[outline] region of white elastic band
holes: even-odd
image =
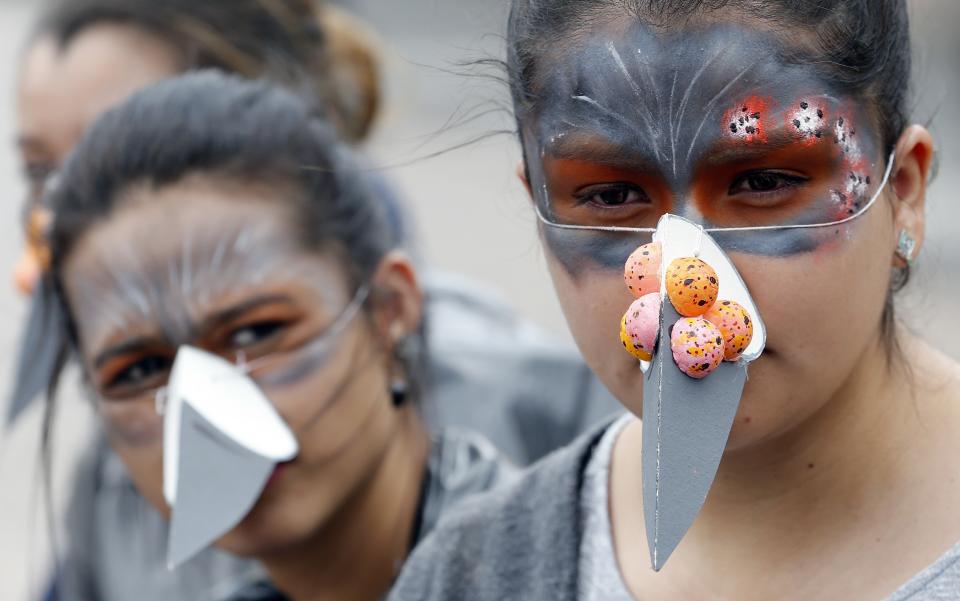
[[[797,229],[810,229],[830,227],[835,227],[856,220],[870,210],[877,201],[888,183],[894,165],[895,151],[890,154],[887,167],[882,182],[870,201],[856,213],[841,220],[823,223],[736,227],[725,227],[703,228],[701,230],[710,233],[767,231]],[[617,226],[594,226],[562,224],[548,220],[543,214],[538,204],[534,203],[538,219],[546,225],[559,229],[629,233],[654,233],[657,228],[640,228]]]

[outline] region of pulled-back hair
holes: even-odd
[[[911,68],[911,51],[906,0],[706,0],[512,0],[507,39],[507,68],[516,116],[521,120],[535,103],[538,83],[544,74],[542,60],[560,39],[577,39],[590,24],[618,14],[639,19],[656,27],[668,28],[687,19],[723,9],[735,9],[772,25],[794,42],[788,61],[816,64],[823,72],[823,76],[839,89],[871,106],[887,153],[891,150],[908,122],[908,96]]]
[[[107,23],[137,26],[165,40],[177,54],[183,70],[214,68],[250,78],[267,78],[302,95],[313,103],[313,108],[336,125],[342,137],[352,142],[361,141],[369,132],[379,105],[378,67],[373,44],[364,35],[359,24],[336,8],[326,6],[319,0],[59,0],[40,21],[38,35],[50,35],[61,48],[66,48],[77,36],[94,26]]]

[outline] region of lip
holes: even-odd
[[[293,460],[277,464],[267,481],[265,488],[271,488],[281,479],[293,462]]]

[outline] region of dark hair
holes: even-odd
[[[618,11],[657,26],[664,27],[700,13],[729,8],[748,10],[752,16],[781,27],[797,44],[794,54],[787,58],[799,62],[816,62],[832,82],[852,96],[861,98],[873,107],[884,146],[890,152],[908,122],[908,94],[911,70],[911,48],[906,0],[712,0],[513,0],[508,25],[507,70],[517,118],[522,118],[536,97],[536,86],[541,68],[539,61],[557,39],[575,37],[579,26],[593,24],[604,11]]]
[[[314,103],[314,110],[327,116],[338,128],[345,139],[354,142],[362,140],[370,130],[379,105],[379,87],[377,63],[373,47],[358,30],[358,24],[335,8],[322,6],[320,0],[60,0],[40,22],[38,34],[52,36],[60,48],[66,48],[79,35],[92,26],[107,23],[129,24],[153,33],[166,41],[177,51],[183,70],[215,68],[250,78],[266,78],[295,91]]]
[[[603,11],[618,11],[662,28],[702,13],[728,8],[747,9],[752,16],[781,27],[797,46],[787,59],[798,62],[816,62],[829,80],[839,88],[869,104],[873,110],[885,153],[891,153],[909,120],[908,102],[911,71],[911,45],[906,0],[693,0],[513,0],[508,23],[506,68],[519,132],[523,135],[522,121],[535,106],[542,67],[540,61],[558,39],[575,39],[579,28],[595,23]],[[909,283],[910,269],[894,269],[889,295],[882,319],[882,327],[892,352],[897,352],[893,295]]]
[[[337,254],[356,288],[369,279],[385,255],[400,244],[398,233],[390,221],[389,210],[368,173],[360,168],[351,151],[338,140],[332,127],[314,114],[299,97],[281,88],[209,70],[185,75],[158,83],[136,94],[120,106],[105,113],[91,126],[67,161],[49,197],[55,217],[50,234],[53,261],[50,276],[68,321],[67,331],[76,346],[76,331],[62,283],[62,267],[77,241],[96,224],[109,217],[130,198],[126,193],[133,187],[145,185],[156,188],[175,183],[192,174],[201,173],[253,182],[288,186],[295,193],[277,198],[293,205],[301,242],[308,248]],[[421,358],[413,357],[406,364],[413,386],[421,371]]]

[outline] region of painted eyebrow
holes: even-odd
[[[701,159],[695,163],[706,165],[717,165],[746,160],[773,152],[787,149],[798,146],[804,142],[804,138],[798,135],[796,131],[786,126],[766,130],[767,140],[763,142],[755,142],[749,143],[738,140],[722,139],[712,144],[701,153]],[[824,131],[824,137],[832,134]]]
[[[262,306],[273,304],[280,304],[291,305],[295,304],[293,298],[285,294],[266,294],[251,298],[242,302],[217,312],[203,319],[201,323],[201,331],[209,330],[218,325],[232,321],[246,313]]]
[[[654,158],[635,148],[630,148],[597,136],[578,136],[573,133],[562,137],[551,140],[545,147],[545,153],[552,158],[561,160],[586,161],[614,168],[637,170],[658,170],[658,163]]]
[[[291,305],[295,303],[290,296],[283,294],[268,294],[252,298],[217,312],[205,318],[202,323],[201,330],[209,330],[221,324],[229,322],[254,309],[270,304],[281,303]],[[144,336],[131,339],[111,347],[99,354],[94,361],[95,368],[99,369],[110,360],[123,355],[139,352],[145,349],[169,343],[167,341],[158,337]]]
[[[121,356],[142,351],[148,348],[157,346],[163,343],[160,338],[146,336],[134,338],[113,346],[104,351],[97,356],[94,362],[94,367],[99,370],[108,362],[112,359]]]

